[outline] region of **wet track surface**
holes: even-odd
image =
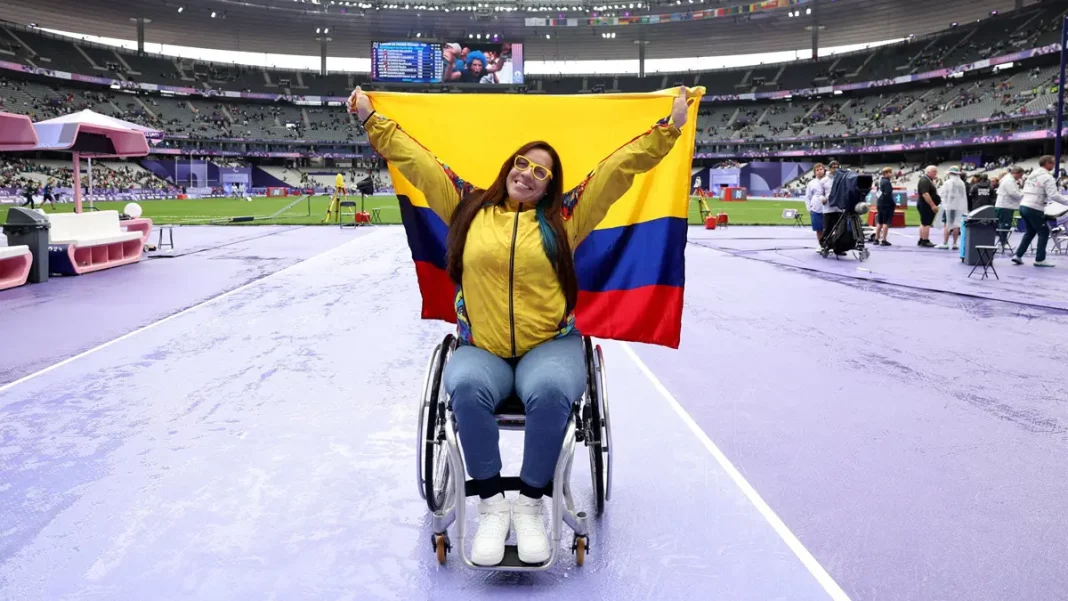
[[[93,273],[91,277],[52,277],[47,283],[0,291],[0,305],[8,315],[0,315],[4,338],[18,344],[0,344],[0,385],[74,355],[208,299],[300,262],[360,235],[367,231],[326,227],[272,226],[183,226],[173,228],[174,247],[147,254],[141,263]],[[158,234],[154,232],[150,240],[153,245],[158,241]]]
[[[592,551],[581,569],[566,549],[550,572],[534,575],[487,574],[466,569],[455,555],[438,567],[429,543],[431,529],[414,481],[416,406],[427,357],[449,326],[418,320],[419,296],[402,229],[396,227],[336,236],[322,228],[298,228],[320,236],[286,233],[161,262],[22,289],[38,299],[0,315],[6,331],[50,303],[62,306],[81,293],[99,310],[106,276],[135,286],[187,276],[197,280],[181,300],[119,323],[81,322],[87,335],[67,335],[79,352],[202,302],[185,313],[0,392],[0,598],[24,601],[70,599],[472,599],[580,596],[593,599],[829,599],[830,595],[730,473],[729,460],[851,599],[1061,599],[1068,591],[1063,549],[1068,527],[1060,517],[1067,420],[1061,367],[1068,342],[1068,312],[1055,309],[1068,283],[1028,266],[1015,267],[1008,282],[963,283],[969,267],[910,248],[875,249],[869,262],[822,260],[802,230],[751,228],[691,232],[682,347],[678,350],[605,342],[616,453],[613,496],[602,519],[592,521]],[[30,346],[4,376],[9,382],[73,353]],[[588,460],[579,446],[572,481],[579,508],[591,507]],[[505,471],[518,471],[521,435],[504,433]]]

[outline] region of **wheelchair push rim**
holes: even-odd
[[[424,389],[424,399],[420,406],[417,450],[418,462],[418,478],[421,497],[425,500],[430,511],[435,512],[443,508],[447,502],[449,493],[450,472],[444,438],[444,413],[441,401],[444,396],[442,379],[444,368],[453,349],[453,338],[450,334],[435,350],[431,360]]]
[[[607,387],[607,379],[601,346],[596,344],[595,351],[596,365],[599,376],[601,409],[604,426],[603,450],[605,455],[606,478],[605,489],[605,501],[611,500],[613,463],[612,458],[612,442],[611,425]]]
[[[588,361],[587,401],[583,409],[584,435],[590,458],[591,483],[595,502],[595,516],[603,515],[605,501],[608,497],[608,487],[610,480],[610,435],[606,435],[604,412],[605,406],[605,397],[603,393],[603,355],[599,347],[594,348],[588,336],[585,340],[586,354]]]
[[[438,357],[441,350],[440,343],[435,348],[427,364],[423,382],[423,392],[420,398],[418,409],[418,417],[416,439],[416,461],[417,487],[420,498],[426,499],[424,480],[424,469],[423,464],[425,452],[424,442],[426,438],[426,423],[429,411],[429,402],[431,380]]]

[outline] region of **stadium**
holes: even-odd
[[[1060,513],[1068,446],[1063,359],[1068,325],[1068,180],[1061,163],[1068,0],[659,0],[621,3],[566,0],[110,0],[0,0],[0,539],[0,599],[542,599],[585,596],[602,599],[1060,600],[1068,596],[1063,548],[1068,524]]]

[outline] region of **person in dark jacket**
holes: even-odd
[[[968,208],[969,212],[974,210],[983,206],[992,206],[995,204],[996,196],[992,185],[987,174],[983,173],[978,176],[978,181],[970,187],[968,197]]]
[[[36,194],[38,187],[31,181],[27,181],[23,189],[22,195],[27,201],[21,206],[29,206],[31,210],[35,209],[35,203],[34,194]]]
[[[896,206],[894,201],[893,192],[893,188],[890,178],[893,170],[888,166],[881,171],[882,176],[879,182],[879,191],[876,204],[877,213],[875,239],[874,243],[883,246],[892,246],[887,240],[888,231],[893,219]]]

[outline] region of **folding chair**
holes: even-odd
[[[344,200],[340,202],[338,212],[339,220],[339,224],[342,228],[347,226],[356,227],[356,201]],[[345,222],[344,215],[352,215],[352,222],[347,224]],[[352,208],[351,212],[345,214],[344,209],[345,207]]]
[[[994,256],[998,249],[998,246],[990,245],[976,245],[975,248],[978,254],[979,261],[973,267],[968,275],[969,279],[975,271],[981,266],[983,270],[981,279],[987,279],[989,271],[993,272],[996,279],[1000,279],[993,265]]]
[[[1005,249],[1012,253],[1016,252],[1011,243],[1011,235],[1015,230],[1010,228],[1008,229],[996,229],[998,251],[1004,253]]]
[[[1050,238],[1051,248],[1049,252],[1063,255],[1068,254],[1068,231],[1068,226],[1057,226],[1052,228],[1051,229]]]

